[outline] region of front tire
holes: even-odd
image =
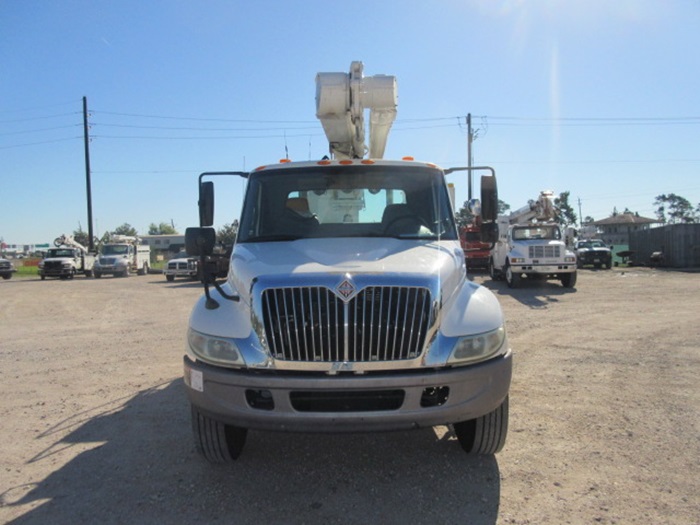
[[[561,282],[563,287],[568,288],[572,288],[575,286],[577,279],[577,272],[573,272],[571,273],[561,274]]]
[[[193,434],[196,448],[198,453],[204,456],[207,461],[214,464],[231,463],[239,457],[244,447],[247,435],[247,429],[224,424],[205,415],[192,405],[191,409]]]
[[[513,271],[509,263],[506,263],[505,274],[506,281],[509,288],[516,288],[520,285],[521,275]]]
[[[491,257],[490,259],[489,257],[488,269],[490,278],[495,281],[498,281],[502,279],[502,277],[501,273],[497,270],[496,269],[494,265],[493,257]]]
[[[463,450],[469,454],[494,454],[501,451],[505,444],[508,429],[509,411],[509,399],[507,396],[502,404],[493,411],[480,417],[470,420],[453,424],[455,433]]]
[[[170,282],[174,281],[174,275],[166,275],[166,280]]]

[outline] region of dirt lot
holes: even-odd
[[[96,523],[436,523],[679,523],[700,524],[700,313],[700,274],[642,269],[580,270],[576,292],[553,283],[512,290],[479,274],[473,278],[494,290],[504,308],[516,361],[511,396],[510,436],[503,452],[494,457],[466,457],[447,427],[399,433],[344,435],[289,434],[250,432],[244,453],[233,467],[211,467],[196,455],[190,433],[189,411],[180,376],[186,320],[201,287],[185,280],[167,283],[161,275],[100,280],[77,277],[72,281],[20,279],[0,282],[0,522],[55,524]]]

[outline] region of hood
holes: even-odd
[[[366,283],[387,282],[396,274],[397,279],[407,279],[417,284],[422,282],[424,286],[440,284],[443,300],[457,290],[465,275],[464,253],[457,241],[422,241],[387,238],[326,238],[322,239],[304,239],[288,242],[250,243],[237,244],[233,250],[229,280],[231,286],[248,302],[251,285],[254,279],[290,286],[325,282],[338,284],[344,279],[350,277],[361,287]]]

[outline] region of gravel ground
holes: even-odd
[[[251,431],[242,457],[232,466],[212,467],[195,454],[181,374],[185,328],[191,305],[201,293],[200,285],[187,281],[166,282],[161,275],[120,278],[58,280],[14,279],[0,282],[0,522],[45,524],[206,523],[324,524],[411,523],[554,523],[700,523],[700,386],[700,273],[641,269],[581,270],[575,292],[551,283],[512,290],[477,273],[473,278],[494,291],[504,308],[515,360],[509,437],[504,451],[494,457],[469,458],[446,426],[407,432],[346,435],[290,434]]]

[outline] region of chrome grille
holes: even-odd
[[[419,355],[424,345],[430,317],[430,292],[424,287],[407,287],[376,286],[363,289],[345,304],[332,290],[324,287],[306,287],[266,289],[262,295],[262,311],[265,333],[271,353],[275,359],[292,361],[355,362],[389,361],[411,359]]]
[[[529,246],[529,258],[556,258],[560,257],[560,246],[556,245],[537,245],[535,246]]]

